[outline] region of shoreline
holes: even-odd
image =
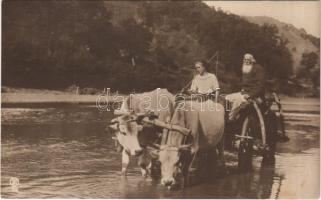
[[[11,108],[26,107],[48,107],[60,105],[62,106],[67,105],[99,105],[106,106],[106,104],[111,104],[118,103],[125,99],[129,95],[120,94],[118,95],[112,94],[107,97],[106,95],[95,95],[75,94],[67,92],[51,93],[10,92],[8,93],[1,93],[1,107]],[[293,111],[301,112],[304,111],[311,111],[320,113],[320,98],[303,98],[293,97],[281,96],[281,102],[284,112]]]
[[[120,100],[124,98],[128,95],[117,95],[117,99],[115,95],[109,95],[108,97],[105,95],[80,95],[67,93],[63,94],[41,94],[19,93],[2,93],[1,96],[1,104],[40,104],[45,103],[43,104],[51,103],[49,104],[56,103],[87,104],[96,104],[98,100],[99,101],[104,102],[108,102],[112,103],[122,101]]]

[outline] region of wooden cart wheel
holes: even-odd
[[[251,169],[252,165],[253,149],[254,140],[259,139],[260,139],[259,150],[261,150],[265,151],[266,145],[266,131],[264,119],[261,111],[255,101],[253,101],[252,104],[256,113],[256,115],[252,113],[245,117],[245,118],[242,125],[242,130],[239,148],[238,155],[238,165],[241,170],[246,170]],[[256,116],[258,117],[259,125],[259,130],[258,130],[254,129],[257,124]],[[258,137],[258,131],[260,132],[260,137]]]
[[[243,122],[242,128],[242,132],[241,136],[244,137],[240,139],[240,142],[238,152],[238,167],[240,171],[246,171],[251,169],[252,167],[253,147],[253,139],[251,139],[253,135],[253,129],[251,126],[252,118],[254,117],[250,116],[246,116]]]
[[[261,132],[261,138],[263,147],[267,146],[266,145],[266,131],[264,119],[262,113],[260,109],[256,103],[257,102],[253,101],[253,105],[257,114],[259,120]]]

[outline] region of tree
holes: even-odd
[[[144,91],[158,87],[165,87],[175,91],[180,90],[193,76],[192,66],[196,60],[209,59],[214,53],[219,52],[218,78],[222,85],[223,91],[231,91],[237,89],[241,70],[242,56],[247,52],[252,53],[260,64],[264,66],[271,78],[275,78],[280,82],[285,82],[291,74],[292,59],[285,42],[278,35],[277,28],[270,25],[259,26],[251,23],[236,15],[224,13],[224,11],[211,8],[201,1],[187,1],[169,2],[165,1],[149,2],[123,2],[121,7],[106,9],[105,1],[87,1],[73,0],[71,1],[3,1],[3,83],[7,85],[29,87],[38,87],[59,89],[75,84],[85,87],[109,87],[124,91]],[[128,6],[133,6],[139,10],[138,15],[139,20],[126,14]],[[316,60],[312,55],[304,57],[303,65],[309,65]],[[115,20],[111,23],[114,12],[119,16],[128,16],[123,20]]]
[[[305,69],[309,70],[313,68],[317,64],[319,57],[315,52],[311,52],[307,53],[303,53],[302,58],[300,63]]]
[[[302,78],[312,82],[314,88],[318,88],[320,85],[320,65],[319,56],[318,54],[314,52],[308,52],[310,53],[305,52],[307,53],[303,53],[302,58],[300,63],[302,67],[301,67],[298,78]]]

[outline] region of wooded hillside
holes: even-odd
[[[258,62],[266,68],[270,79],[276,79],[281,90],[286,91],[286,83],[292,72],[292,63],[291,56],[282,38],[278,36],[275,26],[264,25],[260,26],[249,22],[241,17],[211,8],[199,1],[159,2],[122,2],[121,6],[114,2],[92,1],[20,1],[3,1],[2,83],[6,86],[54,89],[62,89],[74,84],[82,87],[109,88],[122,91],[144,91],[160,87],[168,88],[172,91],[177,91],[187,83],[193,76],[193,64],[196,60],[203,59],[207,60],[218,51],[219,55],[218,71],[216,71],[216,57],[211,64],[211,71],[217,75],[224,92],[231,92],[239,89],[241,63],[243,54],[249,52],[254,54]],[[127,7],[132,7],[131,14],[125,15]]]

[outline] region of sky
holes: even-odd
[[[290,23],[299,28],[304,28],[308,33],[318,37],[320,37],[320,1],[203,1],[210,6],[220,7],[222,10],[231,12],[232,13],[243,16],[267,16],[272,17],[286,23]]]

